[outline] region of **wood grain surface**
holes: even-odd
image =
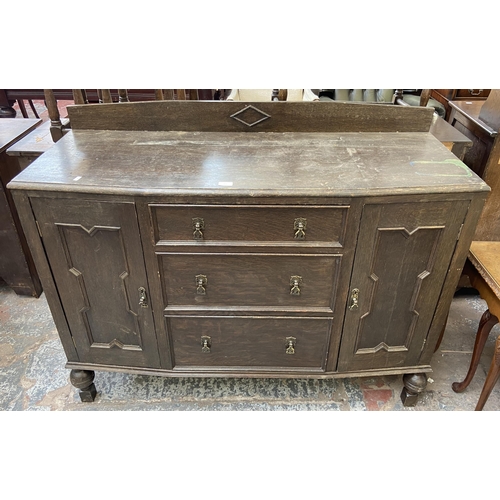
[[[343,196],[408,193],[441,193],[462,191],[487,190],[487,186],[430,133],[268,133],[264,134],[230,133],[99,131],[74,131],[67,134],[48,151],[29,166],[11,183],[10,187],[37,190],[49,188],[54,191],[143,195],[154,194],[175,195],[196,193],[217,196],[243,195],[260,196]]]

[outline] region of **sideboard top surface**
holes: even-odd
[[[145,195],[187,195],[203,193],[218,196],[366,196],[386,194],[488,191],[489,187],[428,132],[349,132],[345,133],[307,132],[207,132],[74,130],[68,133],[49,150],[29,166],[8,185],[12,189],[43,190],[70,192]]]

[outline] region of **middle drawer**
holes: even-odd
[[[165,304],[167,309],[172,306],[229,307],[280,307],[302,310],[309,307],[323,308],[325,313],[333,313],[335,297],[342,255],[332,254],[307,254],[217,253],[204,254],[196,253],[158,253],[159,265]]]

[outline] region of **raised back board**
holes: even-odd
[[[260,102],[198,101],[154,101],[142,102],[67,106],[72,130],[186,131],[215,132],[428,132],[432,121],[433,109],[421,107],[406,107],[395,105],[334,102]]]

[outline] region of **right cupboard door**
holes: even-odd
[[[469,204],[468,200],[455,201],[371,204],[364,206],[356,251],[342,337],[338,370],[342,372],[417,366],[441,291]]]

